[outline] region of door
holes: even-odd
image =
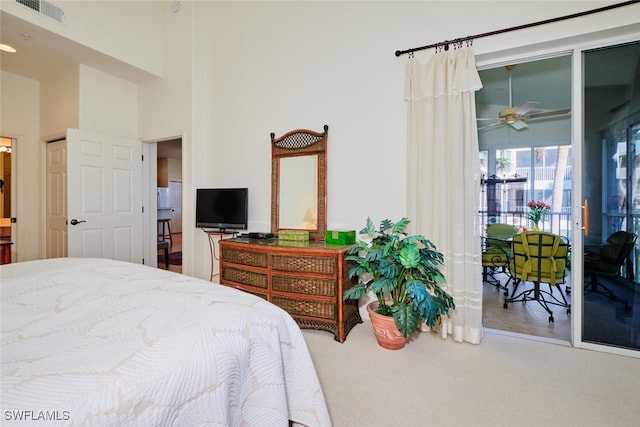
[[[582,343],[628,350],[640,350],[640,297],[637,291],[640,281],[638,275],[638,241],[633,245],[619,244],[620,231],[640,235],[640,112],[640,42],[636,42],[583,52],[584,81],[583,174],[583,199],[588,200],[588,223],[583,240],[583,270],[584,280],[580,334]]]
[[[142,242],[142,165],[141,142],[124,138],[69,129],[67,133],[68,185],[68,256],[73,257],[99,257],[141,263],[143,262]]]
[[[64,139],[47,143],[46,148],[46,166],[47,170],[46,189],[47,198],[46,209],[46,257],[51,258],[66,257],[68,253],[67,214],[68,205],[67,192],[67,141]]]

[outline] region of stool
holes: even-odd
[[[157,248],[158,250],[163,249],[164,251],[165,265],[168,270],[169,266],[169,244],[166,240],[161,240],[157,242]]]
[[[166,230],[168,230],[169,244],[171,248],[172,246],[172,241],[171,232],[170,219],[158,219],[158,224],[162,231],[158,235],[159,240],[160,240],[164,241],[167,234]],[[165,230],[165,224],[167,228]]]

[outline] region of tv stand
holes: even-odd
[[[240,234],[240,230],[228,230],[223,228],[219,229],[207,229],[203,227],[204,228],[201,228],[204,232],[209,234],[226,235],[231,235],[236,236],[236,235]]]
[[[210,281],[213,281],[214,275],[215,277],[214,270],[215,261],[219,259],[216,254],[216,238],[219,240],[229,236],[235,237],[239,234],[238,231],[227,231],[224,229],[212,229],[208,230],[204,228],[201,229],[207,234],[209,242],[210,254],[211,258],[210,275]]]

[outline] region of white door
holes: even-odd
[[[70,257],[97,257],[143,263],[142,204],[142,158],[140,141],[107,135],[102,135],[68,128],[67,135],[68,167],[68,223],[69,247],[68,252]]]
[[[65,139],[59,141],[47,143],[46,148],[46,159],[47,177],[46,192],[47,196],[46,211],[46,228],[47,232],[46,243],[46,257],[51,258],[66,257],[68,252],[67,215],[67,143]]]

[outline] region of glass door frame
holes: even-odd
[[[572,112],[572,132],[574,144],[573,181],[572,186],[574,199],[572,204],[573,208],[573,222],[574,228],[572,236],[572,286],[576,291],[572,293],[572,343],[574,347],[627,356],[640,358],[640,351],[584,341],[582,332],[584,311],[583,309],[584,295],[583,291],[584,287],[583,266],[585,227],[588,227],[588,203],[585,207],[583,182],[584,174],[582,159],[583,158],[584,122],[583,107],[584,103],[583,88],[584,84],[583,77],[583,53],[589,50],[608,47],[639,40],[632,38],[621,40],[610,40],[574,49],[572,56]]]
[[[572,263],[571,286],[574,291],[572,292],[571,337],[570,344],[577,348],[586,349],[632,357],[640,359],[640,351],[599,344],[584,342],[582,336],[583,308],[583,290],[584,286],[583,269],[583,256],[584,228],[586,224],[584,218],[585,213],[583,179],[584,174],[582,165],[583,151],[582,142],[584,138],[583,128],[584,124],[583,113],[583,66],[582,53],[592,49],[608,47],[639,40],[640,34],[635,33],[630,35],[624,34],[594,41],[585,40],[582,44],[575,42],[573,46],[551,47],[536,52],[515,56],[506,54],[500,58],[499,52],[491,52],[491,60],[482,61],[481,56],[477,58],[478,69],[494,68],[499,66],[566,55],[571,55],[572,61],[572,96],[571,109],[572,113],[571,128],[573,177],[572,186],[572,230],[571,234],[572,248]]]

